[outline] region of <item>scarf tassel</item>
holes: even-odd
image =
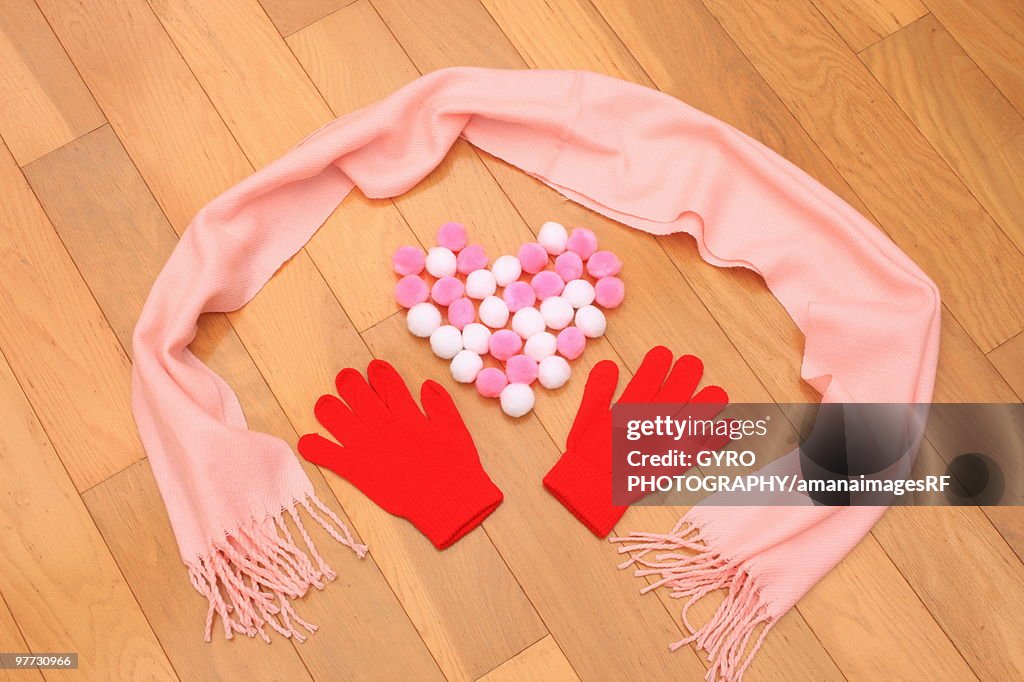
[[[205,641],[211,642],[215,618],[219,617],[227,640],[237,633],[271,642],[267,628],[301,643],[308,637],[303,632],[314,633],[317,627],[298,616],[291,602],[304,596],[311,586],[319,590],[338,576],[318,552],[298,513],[300,507],[339,543],[350,548],[362,559],[367,553],[367,547],[355,541],[347,526],[315,496],[309,496],[260,521],[252,519],[211,543],[210,551],[191,562],[186,562],[193,587],[207,599],[209,605],[205,622]],[[296,542],[285,520],[285,513],[290,517],[305,547],[301,548]]]
[[[709,682],[740,682],[776,620],[770,613],[751,574],[709,548],[699,529],[681,521],[669,534],[635,532],[626,537],[612,537],[609,541],[620,544],[619,553],[631,556],[618,567],[622,569],[634,567],[634,576],[641,577],[661,576],[639,590],[644,594],[660,588],[670,589],[672,598],[687,599],[681,611],[681,620],[689,635],[669,645],[671,652],[692,643],[705,652],[710,663],[705,679]],[[725,589],[727,594],[712,617],[702,627],[695,627],[689,620],[690,609],[707,594]],[[748,646],[753,638],[754,642],[748,653]]]

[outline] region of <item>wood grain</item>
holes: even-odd
[[[135,678],[177,680],[176,676],[56,453],[8,364],[0,356],[0,414],[4,414],[4,427],[0,432],[0,529],[0,588],[31,652],[79,652],[80,660],[77,676],[87,679]]]
[[[839,33],[854,52],[859,52],[885,37],[894,33],[928,13],[928,9],[918,0],[813,0],[814,4]]]
[[[352,0],[260,0],[261,5],[282,36],[287,36],[325,17],[352,2]]]
[[[1013,389],[1019,399],[1024,401],[1024,335],[1018,335],[990,353],[989,357],[1004,379]]]
[[[19,165],[24,165],[102,124],[104,117],[34,2],[5,2],[0,5],[0,121],[0,133]]]
[[[579,678],[552,637],[550,635],[518,654],[479,679],[479,682],[514,682],[525,679],[542,681],[547,680],[563,682],[578,682]]]
[[[29,649],[3,598],[0,593],[0,647],[4,652],[13,653],[21,652],[28,653]],[[34,682],[39,682],[43,680],[42,673],[35,669],[25,669],[21,670],[9,669],[1,669],[0,674],[0,682],[23,682],[28,679]]]
[[[1020,250],[1024,251],[1024,177],[1018,170],[1024,166],[1024,119],[935,18],[929,15],[862,53],[861,57],[882,84]]]

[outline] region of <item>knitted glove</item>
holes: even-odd
[[[607,536],[628,506],[612,504],[612,422],[611,403],[618,381],[618,369],[614,362],[606,360],[595,365],[589,376],[581,403],[567,440],[565,453],[543,479],[545,487],[594,534],[602,538]],[[722,410],[729,401],[726,392],[718,386],[709,386],[694,395],[703,373],[703,363],[693,355],[682,356],[673,367],[671,350],[658,345],[648,352],[634,376],[621,395],[619,402],[647,403],[700,404],[701,418],[710,418]],[[684,441],[678,447],[687,452],[724,446],[721,438],[703,439]],[[637,493],[629,502],[635,502],[645,495]]]
[[[425,381],[421,388],[422,413],[401,377],[390,364],[376,359],[368,367],[369,384],[356,369],[344,369],[336,377],[336,387],[343,401],[333,395],[324,395],[316,402],[315,413],[318,420],[342,445],[315,434],[303,435],[297,449],[307,460],[330,469],[352,483],[386,511],[409,520],[439,549],[446,549],[482,522],[503,501],[503,495],[483,470],[473,441],[449,393],[434,381]]]

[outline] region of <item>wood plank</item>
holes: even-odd
[[[260,0],[261,5],[281,35],[287,36],[327,16],[337,10],[351,3],[353,0]]]
[[[479,679],[479,682],[514,682],[525,679],[543,681],[562,681],[566,682],[579,681],[578,677],[554,639],[549,635]]]
[[[936,280],[946,304],[984,352],[1024,329],[1024,303],[1010,293],[1024,273],[1024,257],[863,65],[807,0],[782,3],[704,1],[722,25],[866,204],[889,235]],[[962,239],[962,225],[971,225],[971,239]],[[758,28],[767,25],[774,27],[770,35]]]
[[[79,491],[86,489],[144,457],[129,411],[129,363],[90,292],[9,152],[0,144],[0,186],[4,186],[4,200],[0,205],[0,270],[5,274],[0,283],[0,346],[25,389],[41,421]]]
[[[929,15],[862,53],[861,58],[920,130],[1018,247],[1024,251],[1024,178],[1020,172],[1024,164],[1024,119],[933,16]]]
[[[854,52],[858,52],[905,27],[926,14],[929,10],[918,0],[813,0],[814,4],[844,39]]]
[[[59,231],[108,316],[118,321],[122,341],[129,350],[131,327],[154,278],[176,244],[176,236],[115,136],[107,129],[100,129],[30,166],[29,174],[44,204],[61,207],[54,214]],[[141,464],[91,490],[86,499],[121,566],[179,669],[201,671],[206,666],[221,670],[248,669],[249,645],[236,646],[218,638],[211,646],[203,643],[200,629],[206,606],[191,588],[183,570],[167,570],[181,562],[159,496],[150,479],[148,465]],[[437,679],[441,673],[371,557],[361,563],[312,523],[309,528],[320,551],[342,577],[325,592],[306,599],[299,609],[322,628],[298,650],[307,669],[325,677],[401,679]],[[250,426],[293,442],[297,436],[225,315],[203,315],[192,350],[234,387]],[[260,662],[256,677],[290,678],[296,662],[292,648],[284,644],[251,660]],[[338,507],[315,466],[305,466],[321,498]],[[379,647],[379,631],[389,631],[388,650]],[[348,654],[341,662],[335,653],[342,647]],[[120,201],[107,200],[115,187]],[[351,628],[353,617],[366,627]],[[164,604],[174,594],[173,608]]]
[[[0,593],[0,650],[8,653],[29,652],[28,647],[3,598]],[[3,669],[0,672],[0,682],[23,682],[28,679],[34,682],[41,682],[43,679],[41,671],[34,669],[21,670]]]
[[[965,2],[961,0],[924,0],[926,4],[958,42],[1012,103],[1020,113],[1024,115],[1024,70],[1020,67],[1024,60],[1024,6],[1016,0],[989,0],[985,2]]]
[[[77,675],[85,679],[139,678],[169,680],[178,679],[117,567],[41,425],[7,363],[0,356],[0,414],[4,414],[4,427],[0,432],[0,500],[0,528],[0,588],[30,650],[41,652],[78,651],[80,659]]]
[[[33,2],[5,2],[0,5],[0,91],[0,132],[19,165],[24,165],[104,123],[104,117],[40,12]]]
[[[1005,380],[1013,389],[1019,399],[1024,402],[1024,334],[1015,337],[991,352],[988,356]]]

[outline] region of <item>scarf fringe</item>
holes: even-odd
[[[301,643],[308,637],[304,632],[315,633],[317,627],[298,616],[291,602],[304,596],[310,587],[321,590],[338,575],[319,554],[298,512],[300,507],[339,543],[350,548],[362,559],[367,553],[367,546],[356,542],[346,525],[313,494],[301,500],[297,500],[274,515],[261,520],[251,519],[212,543],[208,553],[186,563],[193,587],[208,600],[209,606],[205,623],[205,641],[211,642],[215,616],[219,616],[226,639],[231,639],[237,633],[271,642],[267,628]],[[291,518],[305,547],[297,545],[284,517],[286,513]]]
[[[728,561],[711,548],[698,527],[683,519],[669,534],[635,532],[626,537],[612,537],[609,541],[620,544],[618,552],[631,557],[619,565],[620,570],[635,566],[633,575],[640,577],[661,576],[640,590],[644,594],[660,588],[670,588],[672,598],[687,599],[681,611],[681,621],[690,635],[671,644],[669,648],[672,652],[690,643],[705,651],[711,664],[705,677],[706,682],[739,682],[777,620],[769,615],[767,606],[752,575],[735,562]],[[713,616],[702,627],[695,627],[687,617],[691,608],[706,595],[721,589],[729,591]],[[760,626],[760,632],[747,654],[748,645]]]

